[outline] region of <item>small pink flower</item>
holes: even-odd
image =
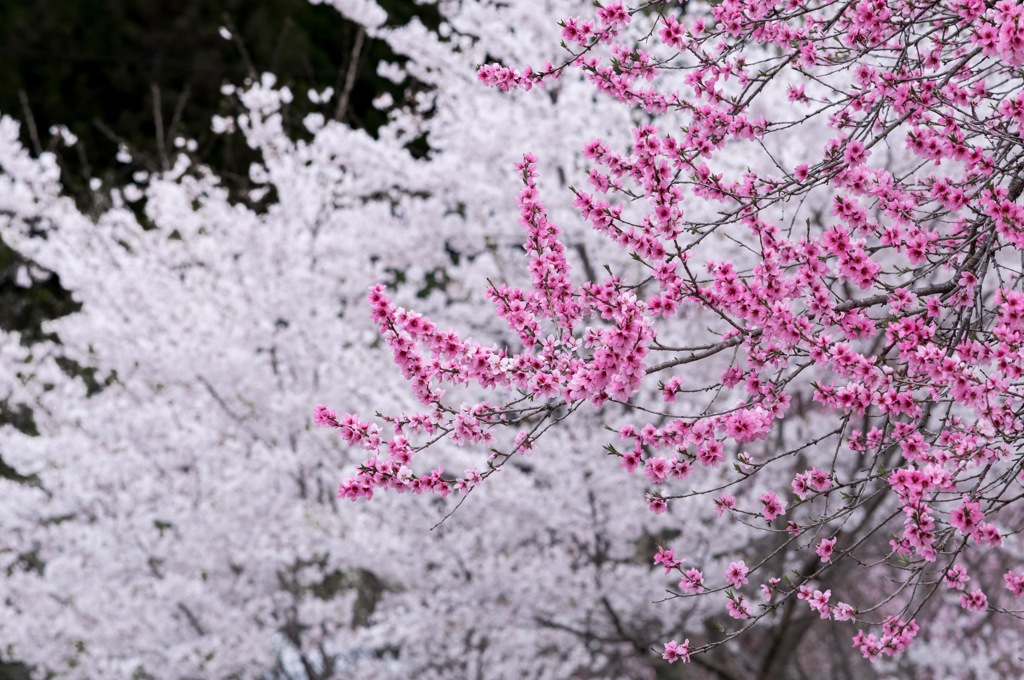
[[[735,509],[736,500],[733,496],[726,494],[715,500],[716,512],[717,516],[721,517],[726,511]]]
[[[705,589],[702,572],[695,568],[692,568],[685,571],[683,576],[678,585],[684,593],[692,595],[703,593]]]
[[[675,558],[673,550],[659,546],[656,554],[653,560],[654,564],[663,564],[666,574],[670,573],[671,570],[679,566],[683,561]]]
[[[960,599],[961,607],[967,611],[982,612],[986,610],[988,606],[987,598],[981,590],[977,589],[968,593],[961,594]]]
[[[855,610],[849,603],[840,602],[832,608],[832,616],[835,621],[849,621],[855,619]]]
[[[647,494],[647,499],[650,510],[655,514],[661,514],[667,511],[667,501],[658,494]]]
[[[683,382],[683,377],[676,376],[669,379],[664,385],[662,391],[664,400],[669,403],[675,402],[676,393],[679,391]]]
[[[814,486],[817,491],[824,491],[828,489],[832,486],[832,482],[827,473],[821,470],[816,467],[812,467],[808,474],[810,483]]]
[[[727,569],[726,574],[726,581],[735,588],[739,588],[744,584],[748,583],[747,575],[749,571],[744,561],[742,561],[732,562]]]
[[[769,579],[768,583],[760,585],[762,596],[765,601],[770,601],[774,592],[781,581],[781,579],[773,577]]]
[[[990,523],[986,522],[981,522],[978,526],[977,530],[974,536],[978,544],[987,544],[994,547],[997,547],[1002,544],[1002,538],[998,529]]]
[[[732,618],[739,619],[745,619],[749,617],[752,611],[749,604],[741,593],[733,596],[727,601],[726,606],[727,612]]]
[[[870,156],[870,151],[866,150],[864,146],[861,142],[855,140],[848,143],[844,155],[845,162],[851,166],[861,165],[867,157]]]
[[[831,557],[837,539],[833,538],[829,539],[824,539],[817,545],[816,552],[823,562],[831,562]]]
[[[721,463],[724,458],[724,447],[722,443],[717,441],[712,441],[698,447],[697,457],[699,462],[706,467],[716,467]]]
[[[948,589],[963,590],[970,579],[965,568],[961,564],[957,564],[948,569],[944,578],[944,583]]]
[[[820,619],[828,619],[831,615],[831,608],[828,603],[831,595],[831,590],[814,590],[812,594],[807,598],[809,606],[820,614]]]
[[[670,469],[670,464],[666,459],[658,457],[654,457],[646,459],[644,473],[652,482],[657,483],[663,482],[666,478]]]
[[[810,489],[808,485],[808,479],[806,473],[798,473],[791,482],[791,487],[795,495],[801,499],[803,499],[810,493]]]
[[[804,85],[790,85],[787,89],[787,99],[791,102],[806,102],[807,98]]]
[[[1024,597],[1024,572],[1016,574],[1012,571],[1007,571],[1004,575],[1004,580],[1005,588],[1011,591],[1016,598]]]
[[[966,535],[974,534],[979,524],[984,518],[979,502],[970,500],[965,494],[962,504],[950,512],[950,523],[962,533]]]
[[[662,658],[670,664],[679,661],[686,663],[690,662],[689,645],[689,640],[687,639],[680,643],[675,640],[665,643],[664,650]]]
[[[321,404],[316,406],[315,411],[314,421],[317,425],[328,426],[337,426],[337,413],[331,410],[327,407]]]
[[[778,498],[774,492],[767,492],[758,497],[763,506],[762,513],[766,520],[770,522],[780,515],[785,513],[786,504]]]

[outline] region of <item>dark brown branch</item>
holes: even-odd
[[[19,89],[18,94],[25,118],[25,121],[34,150],[37,156],[42,153],[42,149],[38,132],[27,95],[23,89]]]
[[[354,88],[358,67],[359,57],[362,49],[365,36],[365,32],[363,28],[359,27],[356,34],[347,69],[344,85],[340,94],[334,116],[335,120],[341,121],[346,112],[351,95]]]

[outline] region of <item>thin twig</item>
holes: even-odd
[[[157,148],[158,157],[160,166],[163,170],[167,170],[169,166],[167,161],[165,132],[163,122],[160,87],[152,82],[150,86],[151,92]]]
[[[32,143],[36,155],[42,154],[42,148],[38,134],[38,130],[31,109],[27,94],[24,89],[19,89],[18,94],[25,118],[25,122],[28,129],[30,139]]]
[[[468,499],[471,489],[465,493],[453,509],[449,512],[440,520],[436,524],[431,527],[431,532],[439,527],[460,508],[463,503]]]
[[[340,121],[346,112],[351,94],[354,88],[357,72],[357,67],[365,36],[365,32],[363,28],[359,27],[356,34],[348,65],[344,86],[340,94],[334,116],[334,119]]]
[[[247,69],[249,77],[255,82],[258,78],[258,72],[235,26],[230,14],[226,12],[222,16],[225,26],[229,31],[232,40],[238,49]]]
[[[187,83],[177,100],[168,131],[167,136],[172,139],[177,136],[176,133],[179,123],[180,124],[186,103],[190,95],[191,85]]]

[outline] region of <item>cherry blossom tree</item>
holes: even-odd
[[[421,406],[368,417],[317,406],[315,419],[370,455],[340,487],[339,496],[359,501],[386,491],[435,495],[480,517],[491,513],[482,490],[502,485],[526,454],[535,468],[561,465],[558,432],[586,430],[597,417],[609,427],[601,474],[638,478],[650,513],[676,519],[649,555],[673,580],[666,600],[651,610],[677,609],[682,624],[657,646],[665,662],[695,661],[720,677],[777,677],[783,655],[814,626],[841,631],[864,658],[919,678],[969,666],[976,677],[1020,674],[1021,567],[1021,360],[1024,301],[1020,278],[1024,227],[1021,126],[1024,121],[1024,6],[1016,2],[797,1],[725,0],[712,6],[608,3],[562,21],[563,61],[489,63],[478,74],[486,85],[535,97],[577,75],[639,118],[628,146],[599,135],[583,147],[585,188],[570,189],[578,215],[567,220],[547,206],[559,194],[537,178],[548,152],[539,146],[515,165],[523,185],[517,199],[528,261],[526,281],[489,280],[485,291],[512,341],[472,340],[398,301],[381,285],[370,289],[370,315]],[[579,218],[633,259],[580,273],[564,234]],[[482,452],[477,466],[453,474],[451,446]],[[715,661],[715,648],[742,650],[745,637],[762,646],[734,664]],[[567,472],[549,492],[586,505]]]

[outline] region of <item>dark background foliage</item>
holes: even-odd
[[[89,201],[88,178],[97,177],[116,186],[137,170],[158,170],[166,162],[176,135],[197,140],[199,157],[230,182],[244,182],[253,155],[238,136],[211,134],[210,117],[233,113],[231,102],[219,91],[225,82],[238,85],[269,71],[298,95],[288,112],[292,130],[298,132],[298,122],[312,109],[374,133],[385,120],[370,104],[373,96],[388,88],[399,102],[404,91],[375,75],[378,62],[397,59],[384,43],[367,38],[360,27],[344,19],[335,9],[301,0],[266,0],[256,3],[239,0],[52,0],[40,2],[0,2],[0,110],[23,121],[22,142],[37,152],[47,148],[59,153],[65,187],[80,203]],[[433,29],[438,20],[435,8],[401,0],[385,3],[392,23],[406,23],[415,16]],[[343,111],[335,103],[313,104],[304,95],[309,88],[344,90],[352,81]],[[50,133],[50,126],[63,123],[80,141],[67,150]],[[120,143],[132,150],[133,164],[122,164],[113,160]],[[226,40],[218,33],[221,26],[229,28],[234,38]]]

